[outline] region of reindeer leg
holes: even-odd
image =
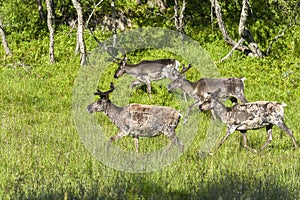
[[[272,129],[273,125],[271,124],[266,127],[267,137],[265,144],[260,148],[260,151],[263,151],[268,145],[272,140]]]
[[[128,135],[130,133],[128,132],[123,132],[120,128],[116,135],[112,136],[108,142],[107,147],[107,151],[108,151],[112,142],[114,142],[114,141],[119,139],[123,137]]]
[[[142,83],[140,80],[137,80],[133,81],[130,85],[131,90],[134,86],[139,84]]]
[[[237,127],[235,126],[230,126],[232,127],[228,127],[227,130],[226,135],[222,138],[217,147],[218,148],[222,145],[227,138],[234,132]]]
[[[147,78],[146,77],[146,82],[145,82],[147,86],[148,95],[151,97],[151,92],[152,94],[151,88],[151,84],[149,79]]]
[[[182,153],[184,150],[184,145],[175,134],[175,130],[173,128],[172,131],[167,131],[163,133],[171,140],[172,144],[176,145]]]
[[[242,134],[243,140],[243,147],[250,151],[254,152],[252,153],[257,153],[257,151],[256,150],[252,148],[247,145],[247,141],[246,132],[248,131],[244,130],[239,132],[243,133]]]
[[[139,138],[137,137],[132,138],[134,139],[134,141],[136,153],[139,153]]]
[[[186,116],[184,118],[184,122],[182,123],[186,124],[188,121],[188,117],[192,109],[197,106],[201,104],[203,102],[201,100],[197,100],[195,103],[188,107],[188,110]]]
[[[282,121],[277,123],[278,124],[274,124],[276,125],[282,130],[286,132],[290,137],[293,143],[295,148],[299,147],[298,146],[296,141],[291,130],[287,127],[283,121],[282,119]]]
[[[185,102],[187,101],[187,96],[186,92],[183,92],[183,94]]]

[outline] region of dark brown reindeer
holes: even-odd
[[[167,86],[168,90],[179,88],[181,89],[191,97],[195,100],[195,103],[190,106],[189,107],[186,118],[185,117],[185,122],[187,121],[187,117],[193,107],[200,105],[203,101],[204,96],[207,92],[212,93],[220,89],[219,95],[218,99],[225,100],[230,99],[233,104],[236,104],[240,100],[243,104],[248,102],[244,94],[244,82],[245,78],[237,78],[233,77],[229,78],[202,78],[195,82],[192,82],[186,79],[183,73],[187,71],[190,67],[190,64],[189,67],[183,69],[179,77]]]
[[[243,146],[249,150],[256,152],[256,150],[251,148],[247,146],[247,141],[246,134],[247,130],[258,129],[266,127],[267,139],[264,145],[260,149],[261,151],[265,149],[272,140],[272,129],[273,125],[278,127],[289,135],[295,148],[297,148],[297,144],[292,132],[286,125],[284,122],[284,109],[283,107],[287,105],[283,103],[264,101],[260,101],[242,104],[237,104],[231,107],[227,107],[218,100],[220,89],[216,92],[211,94],[207,93],[204,101],[199,107],[200,111],[207,110],[212,110],[220,117],[221,121],[225,123],[227,127],[227,131],[225,136],[223,137],[218,145],[218,149],[222,145],[225,140],[236,130],[240,131],[243,136]]]
[[[180,73],[179,74],[178,67],[180,66],[180,62],[176,60],[172,59],[147,60],[144,60],[137,64],[127,64],[128,59],[125,53],[123,53],[124,56],[120,63],[119,64],[118,62],[119,66],[114,75],[114,78],[118,78],[125,74],[125,73],[137,79],[137,80],[133,81],[130,86],[132,88],[136,85],[142,83],[146,84],[147,88],[148,94],[151,95],[151,82],[154,81],[160,80],[166,78],[173,80],[177,79]]]
[[[102,93],[99,89],[94,95],[99,95],[100,99],[93,103],[88,106],[87,108],[90,113],[97,112],[104,112],[110,119],[119,129],[117,134],[110,138],[109,145],[114,141],[121,138],[130,135],[134,138],[135,148],[138,153],[138,143],[139,137],[153,137],[162,134],[166,135],[171,141],[175,145],[177,145],[180,150],[183,151],[184,147],[183,143],[181,142],[175,134],[175,130],[180,120],[181,114],[175,109],[170,107],[149,105],[137,104],[130,104],[123,107],[119,107],[112,103],[109,99],[109,95],[114,89],[113,83],[111,83],[110,90]]]

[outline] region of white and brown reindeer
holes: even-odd
[[[233,77],[227,78],[202,78],[197,81],[193,82],[186,79],[183,73],[185,73],[191,66],[190,64],[187,68],[183,68],[179,77],[167,86],[168,90],[179,88],[182,90],[195,100],[195,103],[190,106],[188,110],[187,115],[185,118],[185,122],[187,122],[187,117],[193,107],[200,105],[203,101],[205,93],[212,93],[218,90],[220,91],[217,93],[219,99],[224,100],[230,99],[233,104],[237,104],[238,100],[244,103],[248,102],[245,96],[244,91],[244,82],[245,78],[237,78]]]
[[[247,130],[259,129],[265,127],[266,127],[267,138],[265,143],[260,149],[261,151],[265,149],[272,140],[272,129],[273,125],[278,127],[289,135],[295,148],[297,148],[297,144],[292,132],[286,125],[284,122],[284,109],[285,103],[272,102],[268,101],[260,101],[241,104],[236,104],[231,107],[226,107],[219,99],[219,94],[220,90],[213,93],[208,93],[205,95],[205,99],[203,103],[198,106],[201,111],[208,110],[212,110],[220,117],[221,121],[225,123],[227,127],[226,135],[223,137],[218,145],[218,149],[222,145],[225,140],[236,130],[241,132],[243,136],[243,146],[251,151],[256,152],[256,150],[251,148],[247,146],[247,141],[246,134]]]
[[[179,150],[183,151],[184,147],[183,143],[181,142],[175,134],[175,130],[180,120],[181,114],[175,109],[170,107],[138,104],[131,104],[121,107],[117,106],[110,101],[109,95],[114,89],[113,83],[111,83],[109,91],[103,92],[99,90],[94,94],[100,96],[100,99],[93,103],[88,106],[87,108],[90,113],[97,112],[102,112],[109,117],[113,124],[115,124],[119,129],[117,134],[110,138],[109,145],[114,141],[128,135],[132,136],[134,138],[135,148],[136,152],[138,152],[139,146],[138,141],[140,137],[153,137],[162,134],[166,135],[171,141],[174,145],[178,146]]]
[[[132,88],[136,85],[142,83],[146,84],[147,88],[147,91],[149,95],[150,96],[152,92],[151,89],[151,82],[161,80],[167,78],[173,80],[177,79],[180,73],[178,70],[180,63],[178,60],[172,59],[145,60],[142,60],[140,63],[136,64],[127,64],[128,59],[125,53],[123,51],[122,53],[123,55],[123,59],[118,59],[122,61],[118,63],[119,66],[115,72],[114,77],[114,78],[118,78],[125,74],[127,74],[137,79],[131,83],[130,88]]]

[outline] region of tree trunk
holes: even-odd
[[[184,0],[182,1],[182,5],[181,10],[178,4],[177,0],[175,0],[174,11],[175,26],[177,30],[180,34],[182,39],[183,39],[184,29],[184,13],[186,6],[186,0]],[[180,14],[177,13],[181,12],[180,13]]]
[[[117,41],[117,31],[116,16],[116,11],[115,4],[115,0],[112,0],[111,3],[112,13],[112,17],[113,23],[112,24],[113,40],[113,47],[116,47]]]
[[[10,50],[9,46],[7,42],[6,37],[4,30],[4,28],[2,24],[2,20],[0,18],[0,35],[2,39],[2,43],[6,54],[8,56],[12,56],[12,54]]]
[[[45,17],[43,11],[42,1],[40,0],[35,0],[37,1],[39,14],[41,20],[45,21]]]
[[[77,12],[78,18],[78,22],[77,39],[77,44],[80,50],[80,63],[82,67],[86,62],[86,49],[84,39],[84,24],[83,19],[82,8],[80,4],[77,0],[72,0],[72,2]]]
[[[246,26],[246,22],[248,15],[249,5],[249,1],[247,0],[243,0],[243,4],[241,14],[239,25],[239,34],[241,38],[245,39],[245,41],[247,41],[249,45],[249,47],[253,54],[258,57],[263,57],[263,54],[257,44],[254,40],[254,39],[250,31],[251,30],[248,30]]]
[[[226,26],[224,22],[222,17],[222,13],[221,8],[217,0],[210,0],[212,5],[215,9],[215,13],[217,18],[219,28],[221,32],[226,43],[234,47],[238,50],[241,51],[247,55],[252,52],[250,50],[247,46],[240,44],[239,44],[230,37],[226,29]]]
[[[150,6],[154,7],[156,6],[161,10],[159,11],[164,12],[167,8],[168,7],[167,2],[166,0],[147,0],[147,4]]]
[[[52,6],[53,5],[52,0],[46,0],[47,12],[47,23],[50,34],[50,39],[49,50],[50,62],[51,64],[55,63],[54,48],[54,19],[53,10],[54,10]]]

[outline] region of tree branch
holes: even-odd
[[[231,50],[227,55],[220,60],[220,62],[223,62],[227,59],[232,55],[234,50],[236,50],[236,48],[242,44],[245,40],[242,38],[241,38]]]
[[[283,30],[279,31],[277,37],[276,35],[270,43],[267,49],[266,54],[266,55],[270,55],[269,54],[274,43],[277,42],[280,37],[283,37],[286,31],[297,23],[297,19],[299,14],[297,13],[295,16]],[[299,2],[295,5],[293,13],[296,13],[296,8],[298,7],[299,3]]]
[[[94,8],[88,18],[88,19],[85,24],[85,28],[87,28],[90,20],[96,9],[104,0],[100,0],[94,7]]]
[[[295,25],[290,22],[283,30],[279,31],[277,36],[273,38],[267,49],[266,54],[266,55],[270,55],[269,54],[274,43],[277,42],[280,37],[284,36],[285,33],[288,29],[289,28],[293,26],[293,25]]]

